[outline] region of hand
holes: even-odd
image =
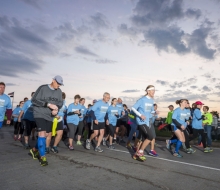
[[[181,129],[184,130],[185,130],[185,128],[182,124]]]
[[[97,126],[98,124],[98,120],[95,120],[94,122]]]
[[[52,113],[53,116],[56,116],[58,112],[58,110],[53,110]]]
[[[141,119],[144,120],[146,120],[146,117],[143,115],[141,115]]]
[[[7,120],[6,124],[9,125],[10,125],[11,121],[12,120]]]
[[[49,104],[49,106],[48,107],[53,110],[58,110],[58,107],[57,106],[53,104]]]
[[[106,125],[109,125],[109,121],[107,119],[106,121]]]

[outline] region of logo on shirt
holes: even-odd
[[[102,113],[106,113],[108,108],[108,107],[103,106],[102,105],[100,110]]]
[[[0,107],[4,107],[5,104],[5,100],[4,99],[0,99]]]
[[[150,112],[152,108],[153,104],[145,103],[145,110],[146,112]]]
[[[118,110],[111,110],[111,115],[113,116],[118,114]]]
[[[185,121],[186,118],[188,114],[182,113],[180,115],[180,119],[184,121]]]

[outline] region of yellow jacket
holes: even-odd
[[[203,114],[204,115],[206,119],[204,121],[203,119],[203,124],[206,125],[211,125],[213,121],[213,117],[211,113],[208,112]]]

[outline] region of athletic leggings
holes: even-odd
[[[78,128],[78,135],[82,136],[82,132],[84,127],[84,121],[79,121]]]
[[[141,139],[141,137],[143,142],[146,138],[147,139],[151,141],[153,140],[153,135],[152,128],[150,128],[145,124],[141,125],[138,125],[139,135],[138,134],[138,139]]]
[[[71,124],[73,123],[68,123],[67,126],[68,124],[69,134],[69,138],[74,139],[76,130],[77,130],[77,125]]]
[[[190,141],[198,137],[199,133],[202,137],[203,148],[206,148],[206,134],[204,133],[204,129],[194,129],[193,127],[193,137],[190,138]]]
[[[89,129],[88,134],[88,140],[93,133],[93,130],[91,128],[91,124],[93,123],[87,123],[88,127],[88,131]]]
[[[18,134],[18,130],[19,132],[19,134],[22,135],[23,133],[23,128],[21,122],[15,122],[14,125],[14,135],[17,135]],[[20,129],[21,130],[19,130],[19,129]]]
[[[114,137],[115,132],[116,130],[116,126],[114,126],[110,124],[108,126],[110,136],[113,137]]]

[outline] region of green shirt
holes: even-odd
[[[211,113],[208,112],[203,114],[204,115],[206,119],[204,121],[203,119],[203,124],[206,125],[211,125],[213,121],[213,117]]]
[[[168,112],[168,113],[165,123],[170,124],[172,123],[172,119],[173,111],[172,111]]]

